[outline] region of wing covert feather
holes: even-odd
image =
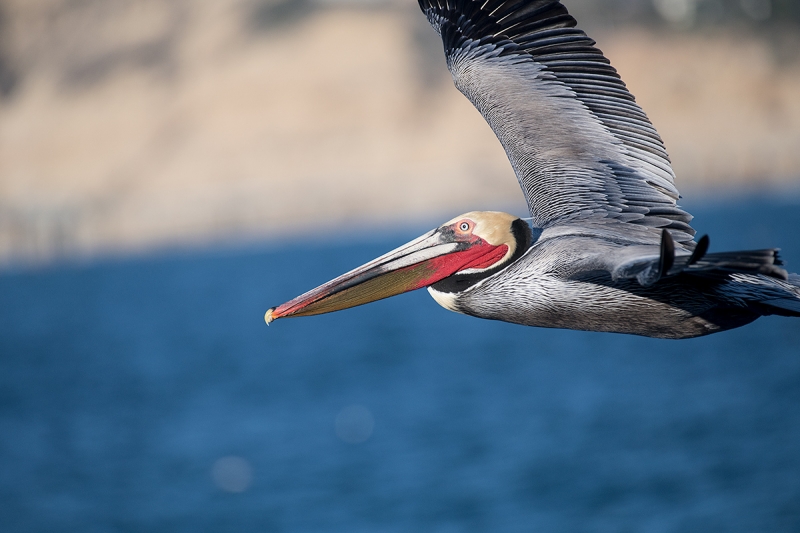
[[[694,230],[689,226],[692,216],[677,206],[678,194],[671,165],[661,138],[607,59],[557,0],[418,0],[423,11],[442,39],[448,66],[456,86],[482,114],[502,144],[524,192],[534,224],[543,228],[581,219],[597,222],[607,219],[669,230],[675,240],[691,247]]]

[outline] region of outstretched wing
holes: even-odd
[[[457,88],[470,100],[486,119],[505,149],[525,195],[534,224],[543,228],[579,219],[600,221],[604,219],[669,229],[676,241],[689,244],[695,232],[690,226],[691,216],[675,204],[679,196],[670,163],[661,139],[613,67],[557,0],[418,0],[423,11],[442,39],[448,66]]]

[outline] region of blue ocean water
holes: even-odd
[[[99,261],[0,274],[0,522],[3,531],[158,532],[408,532],[621,532],[800,532],[800,320],[769,317],[735,331],[687,341],[664,341],[629,336],[528,328],[456,315],[437,306],[423,290],[332,315],[262,323],[263,311],[415,237],[427,227],[401,234],[336,243],[312,242]],[[712,234],[712,250],[782,246],[790,267],[800,272],[800,203],[793,199],[732,200],[691,207],[698,230]]]

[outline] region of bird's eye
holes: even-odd
[[[470,230],[470,225],[468,222],[464,221],[459,224],[459,228],[462,232],[466,232]]]

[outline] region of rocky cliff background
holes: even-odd
[[[0,0],[0,264],[27,263],[165,248],[317,235],[430,221],[431,225],[470,209],[500,209],[524,212],[524,203],[502,149],[481,117],[451,84],[438,41],[413,0],[214,0]],[[725,195],[767,190],[795,194],[800,184],[800,5],[790,0],[564,0],[567,6],[614,64],[663,137],[684,195]]]

